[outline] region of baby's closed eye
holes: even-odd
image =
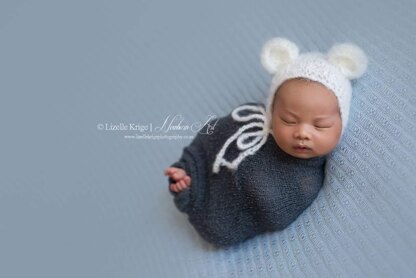
[[[329,119],[322,119],[320,120],[316,120],[314,123],[314,124],[316,127],[327,128],[332,127],[334,124],[333,120]]]
[[[320,128],[324,129],[325,128],[329,128],[333,126],[331,125],[315,125],[316,128]]]
[[[298,120],[294,118],[290,117],[281,117],[281,119],[285,124],[290,125],[296,125],[298,122]]]

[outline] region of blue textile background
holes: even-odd
[[[410,0],[292,1],[148,1],[102,1],[2,0],[0,4],[0,117],[1,124],[0,169],[0,277],[356,277],[412,277],[416,272],[416,140],[416,82],[414,78],[416,71],[416,2]],[[238,105],[247,102],[264,102],[271,77],[260,65],[259,54],[264,41],[276,36],[286,37],[298,44],[301,51],[326,51],[336,42],[352,41],[363,48],[369,57],[369,70],[354,86],[350,117],[345,138],[328,159],[325,185],[314,202],[287,230],[263,235],[224,250],[216,250],[202,240],[180,212],[174,206],[163,170],[178,158],[184,146],[190,143],[191,130],[155,130],[176,115],[183,116],[183,124],[203,122],[211,115],[222,116]],[[125,130],[132,122],[138,130]]]

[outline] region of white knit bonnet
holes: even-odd
[[[299,50],[296,44],[284,38],[273,38],[264,44],[261,54],[261,62],[264,67],[269,73],[274,75],[270,88],[269,94],[266,105],[266,114],[268,126],[270,127],[272,115],[273,102],[276,91],[283,82],[289,79],[300,77],[319,82],[333,92],[337,98],[339,106],[342,123],[342,132],[343,134],[348,121],[350,103],[352,90],[350,80],[358,78],[366,71],[367,65],[367,58],[364,52],[357,46],[350,43],[336,44],[325,54],[318,52],[311,52],[299,55]]]
[[[342,123],[342,136],[348,121],[352,88],[350,80],[358,78],[366,71],[368,62],[366,55],[358,46],[350,43],[336,44],[325,54],[318,52],[311,52],[300,55],[297,45],[285,38],[278,37],[267,41],[261,50],[261,63],[268,72],[274,75],[271,84],[265,110],[263,107],[254,105],[242,105],[233,110],[231,116],[236,121],[248,123],[240,127],[224,144],[217,155],[212,168],[213,173],[219,173],[221,165],[235,170],[244,158],[257,152],[266,141],[272,130],[271,126],[273,102],[277,90],[284,81],[294,78],[304,78],[321,83],[335,94],[338,101]],[[227,161],[224,157],[228,148],[234,141],[241,152],[233,161]],[[251,130],[257,128],[256,132]],[[251,121],[256,119],[261,121]]]

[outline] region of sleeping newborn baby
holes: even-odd
[[[355,45],[347,43],[334,45],[326,55],[319,53],[307,53],[299,56],[298,47],[292,42],[284,38],[274,38],[266,43],[262,49],[261,62],[268,72],[274,75],[266,105],[259,103],[247,103],[235,108],[229,115],[211,121],[206,126],[213,127],[210,133],[198,133],[190,145],[184,148],[181,158],[164,171],[169,178],[169,190],[174,197],[174,203],[179,210],[187,214],[190,222],[196,230],[206,241],[219,246],[225,246],[238,243],[262,233],[284,229],[296,219],[315,199],[324,181],[326,155],[336,147],[344,132],[348,119],[352,87],[349,80],[360,77],[367,69],[367,59],[363,51]]]

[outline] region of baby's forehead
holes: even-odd
[[[286,99],[283,95],[275,105],[277,104],[278,110],[282,112],[290,112],[298,114],[307,114],[305,113],[312,114],[330,114],[340,112],[338,101],[335,101],[329,97],[317,99],[313,98],[291,99],[292,100]]]
[[[278,100],[282,103],[291,102],[307,102],[307,101],[320,103],[327,104],[331,104],[337,107],[338,101],[336,95],[329,89],[320,83],[313,81],[300,81],[296,80],[296,82],[292,82],[289,84],[283,84],[275,93],[275,101]]]

